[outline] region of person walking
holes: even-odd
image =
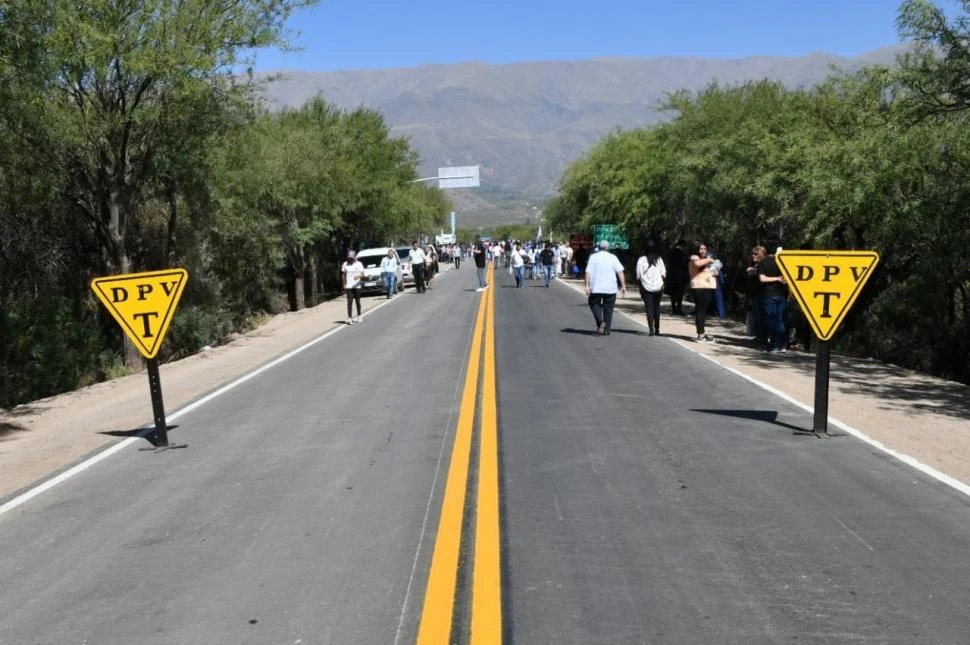
[[[452,249],[452,256],[454,264],[454,269],[460,269],[462,258],[462,250],[459,244],[455,244]]]
[[[389,248],[387,254],[381,261],[381,270],[385,287],[387,292],[387,299],[391,299],[396,292],[396,275],[399,264],[397,254],[393,248]]]
[[[619,285],[619,291],[625,296],[626,290],[624,269],[618,258],[608,251],[610,247],[608,240],[601,240],[599,244],[599,251],[590,257],[586,266],[585,279],[585,291],[588,297],[588,303],[597,325],[597,335],[609,335],[611,330],[612,317]]]
[[[418,241],[412,241],[411,250],[409,254],[415,285],[415,289],[416,293],[425,293],[425,288],[424,278],[425,274],[425,253],[418,245]]]
[[[345,291],[347,299],[347,312],[348,316],[347,321],[348,325],[361,322],[361,302],[360,298],[362,282],[364,275],[364,268],[362,263],[356,260],[356,251],[350,250],[347,254],[347,260],[341,267],[342,281]],[[353,303],[356,303],[356,317],[353,316]]]
[[[697,243],[690,256],[688,265],[690,280],[690,286],[694,297],[696,338],[696,342],[713,341],[713,337],[705,333],[705,320],[712,303],[716,289],[716,279],[711,270],[714,260],[707,257],[707,246],[703,243]]]
[[[539,252],[539,261],[544,275],[545,287],[549,288],[558,264],[558,260],[554,250],[551,246],[549,242],[546,242],[543,249]]]
[[[524,252],[521,247],[521,243],[517,242],[511,252],[510,261],[514,276],[517,288],[521,288],[524,286],[525,276],[525,265]]]
[[[641,297],[644,303],[650,336],[660,335],[659,327],[660,319],[660,304],[664,288],[664,284],[667,274],[665,264],[658,252],[654,243],[651,241],[647,243],[644,255],[639,258],[636,267],[636,275]]]
[[[758,275],[763,291],[763,307],[765,323],[768,335],[768,346],[766,351],[771,354],[777,354],[787,351],[788,337],[784,319],[788,291],[774,254],[769,254],[758,265]]]
[[[665,262],[665,266],[668,272],[666,283],[666,289],[671,301],[672,313],[676,315],[683,315],[683,297],[690,278],[688,267],[688,257],[685,251],[686,247],[686,241],[680,240],[668,251]]]
[[[479,286],[476,290],[480,292],[485,290],[488,286],[486,279],[486,270],[488,251],[482,241],[480,236],[476,236],[475,243],[472,250],[473,258],[474,259]]]

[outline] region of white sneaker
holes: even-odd
[[[480,287],[475,290],[478,292],[483,292],[485,290],[484,287]]]
[[[484,288],[483,289],[483,290],[488,288],[491,286],[487,284],[486,284]]]
[[[362,320],[361,316],[357,316],[354,320],[355,323],[361,323],[362,321]]]
[[[348,318],[346,322],[347,325],[351,325],[355,322],[354,318],[350,317],[352,318]]]

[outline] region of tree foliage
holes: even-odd
[[[438,224],[450,208],[441,191],[416,184],[418,158],[406,140],[392,137],[381,115],[371,110],[342,111],[318,98],[299,108],[270,113],[256,101],[253,80],[244,71],[254,50],[269,46],[287,47],[286,18],[315,0],[0,0],[0,255],[0,407],[48,395],[117,373],[120,365],[139,366],[140,360],[91,296],[88,284],[93,276],[177,266],[189,268],[191,278],[166,343],[167,356],[180,356],[220,340],[264,313],[315,303],[337,286],[338,260],[349,246],[402,240]]]
[[[738,278],[748,250],[757,243],[797,248],[877,249],[883,258],[882,266],[851,315],[839,340],[844,350],[878,357],[970,383],[970,266],[963,260],[970,237],[970,132],[967,108],[970,104],[969,2],[963,2],[964,15],[948,22],[939,8],[923,0],[909,0],[900,9],[900,31],[921,43],[915,52],[901,57],[898,68],[871,67],[850,75],[837,73],[816,88],[792,90],[767,80],[729,87],[711,86],[699,92],[673,94],[666,105],[675,118],[655,127],[612,133],[567,169],[545,215],[557,230],[583,231],[598,223],[620,223],[634,241],[696,239],[713,243],[727,262],[729,278]]]

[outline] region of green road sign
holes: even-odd
[[[593,225],[593,240],[594,244],[598,244],[601,240],[607,240],[610,244],[611,249],[629,250],[629,241],[625,234],[619,226],[610,224]]]

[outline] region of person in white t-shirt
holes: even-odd
[[[612,318],[618,287],[621,294],[626,295],[626,290],[624,269],[618,258],[613,254],[609,252],[609,241],[603,240],[599,242],[599,251],[590,256],[586,269],[585,278],[585,291],[588,297],[588,302],[597,324],[597,335],[610,335]]]
[[[361,303],[360,298],[362,282],[364,275],[364,269],[363,264],[356,259],[356,251],[350,250],[347,255],[347,261],[341,266],[342,282],[347,298],[347,307],[348,315],[347,324],[352,324],[361,322]],[[352,306],[355,301],[357,316],[352,315],[353,311]]]
[[[636,277],[638,282],[641,298],[644,302],[649,330],[649,336],[660,335],[659,327],[660,321],[660,302],[662,297],[666,275],[666,267],[656,248],[654,242],[648,241],[645,252],[638,260],[636,267]]]
[[[511,253],[511,266],[515,279],[516,287],[521,288],[524,286],[525,276],[524,269],[525,267],[524,252],[521,247],[521,243],[516,243],[514,248]]]

